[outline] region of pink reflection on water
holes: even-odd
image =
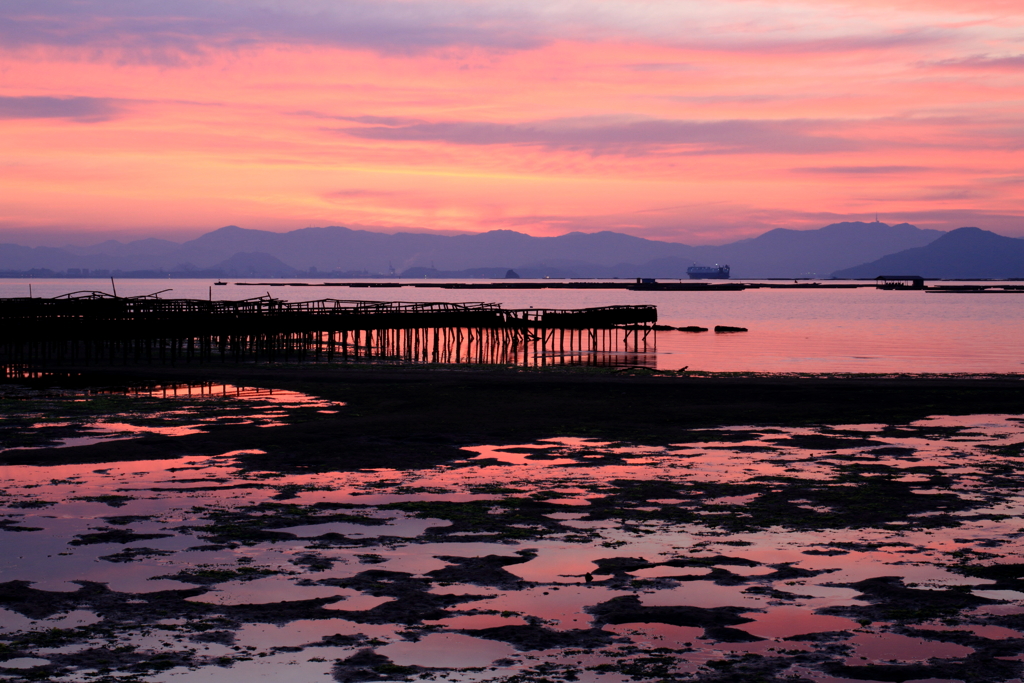
[[[125,420],[133,416],[130,412],[81,423],[65,422],[39,422],[32,429],[76,427],[86,434],[58,439],[56,443],[40,446],[20,446],[18,450],[32,450],[42,448],[61,448],[88,445],[102,441],[124,439],[145,434],[157,434],[174,438],[203,432],[206,424],[215,423],[248,424],[259,420],[259,426],[268,427],[286,424],[278,418],[285,418],[290,411],[299,408],[314,408],[321,412],[336,412],[344,403],[332,401],[293,391],[208,383],[192,383],[110,389],[90,390],[84,393],[70,393],[70,402],[83,402],[90,396],[103,395],[119,395],[201,402],[216,400],[226,402],[216,405],[232,408],[252,408],[227,415],[208,416],[192,412],[193,406],[183,409],[162,410],[144,415],[147,423],[135,424]],[[151,424],[155,420],[165,420],[185,423],[162,426]]]
[[[402,666],[417,665],[427,667],[450,667],[455,668],[488,666],[494,661],[515,653],[515,649],[510,645],[499,641],[487,640],[457,633],[438,633],[425,636],[416,642],[397,642],[377,648],[377,652],[388,657],[396,664]]]
[[[387,596],[377,596],[361,593],[352,589],[335,589],[335,592],[343,598],[339,602],[331,603],[324,605],[324,609],[342,611],[361,611],[370,610],[388,602],[392,602],[394,598]]]
[[[535,451],[522,453],[508,452],[512,448],[523,448],[527,446],[507,446],[505,447],[486,447],[462,448],[465,450],[478,453],[478,455],[471,457],[469,461],[494,459],[512,465],[531,465],[538,461],[534,456],[547,454],[540,451]],[[545,458],[542,462],[548,465],[565,465],[575,463],[571,458]]]
[[[874,663],[887,662],[915,662],[926,661],[931,658],[956,658],[965,657],[975,652],[973,648],[953,643],[946,643],[882,632],[884,633],[857,633],[846,642],[854,648],[854,654],[846,659],[847,665],[863,665],[864,660]]]
[[[52,629],[73,629],[98,623],[103,620],[95,613],[87,610],[75,610],[56,616],[45,619],[31,619],[11,610],[0,608],[0,633],[20,631],[46,631]]]
[[[869,453],[878,446],[837,449],[864,462],[896,468],[927,463],[955,476],[952,491],[975,500],[979,508],[962,516],[959,529],[887,528],[791,530],[778,527],[742,533],[664,519],[623,522],[601,518],[601,507],[577,504],[615,494],[615,480],[646,482],[656,478],[683,488],[679,496],[626,502],[631,510],[657,510],[656,505],[685,505],[692,482],[755,482],[764,473],[819,479],[824,487],[849,460],[783,442],[787,436],[818,433],[811,429],[753,433],[742,445],[774,447],[774,452],[748,452],[727,441],[693,445],[680,452],[641,447],[626,449],[583,439],[555,439],[520,446],[554,459],[501,452],[516,446],[479,446],[473,452],[515,457],[514,467],[477,467],[472,464],[407,472],[387,470],[302,475],[243,471],[233,456],[46,468],[5,468],[0,485],[7,493],[0,505],[45,498],[55,505],[39,508],[7,507],[3,512],[19,524],[43,527],[43,532],[0,532],[7,556],[0,559],[3,575],[37,581],[37,587],[78,588],[67,581],[90,577],[122,590],[148,585],[154,591],[164,583],[152,578],[205,562],[216,568],[235,567],[240,558],[286,575],[222,583],[193,601],[233,605],[322,597],[337,598],[325,607],[339,615],[369,609],[394,599],[315,583],[318,579],[350,577],[366,570],[400,571],[424,579],[431,571],[455,564],[441,557],[537,556],[504,569],[525,582],[508,587],[433,584],[430,593],[481,596],[451,608],[452,616],[426,624],[449,632],[535,622],[560,632],[591,627],[590,607],[619,596],[637,595],[644,606],[739,607],[751,621],[736,628],[770,640],[754,643],[713,643],[700,637],[704,630],[653,624],[626,624],[604,629],[646,646],[692,647],[680,671],[695,671],[699,663],[733,654],[815,649],[815,643],[773,639],[825,631],[852,632],[850,664],[891,660],[890,649],[910,661],[963,656],[964,651],[921,637],[859,632],[851,620],[817,613],[827,606],[864,604],[864,596],[844,583],[891,575],[921,590],[973,585],[975,594],[1012,601],[961,613],[962,619],[984,621],[987,615],[1022,613],[1024,593],[986,590],[993,582],[959,575],[949,553],[969,550],[992,551],[991,541],[1000,540],[999,554],[1008,557],[1024,553],[1017,519],[986,519],[987,514],[1019,514],[1024,508],[1021,496],[987,504],[977,489],[983,482],[970,476],[1004,460],[982,446],[1023,440],[1024,423],[1001,415],[972,421],[942,418],[982,435],[956,444],[910,436],[874,437],[890,446],[917,448],[917,453]],[[309,505],[320,502],[358,505],[358,513],[389,521],[384,527],[325,521],[269,529],[313,536],[339,531],[367,546],[340,539],[263,542],[232,549],[187,550],[205,542],[210,510],[232,511],[251,504]],[[565,526],[545,537],[497,542],[443,541],[449,521],[371,506],[400,501],[489,501],[493,511],[515,507],[506,498],[544,499],[553,504],[575,503],[575,508],[541,513]],[[334,619],[297,624],[294,636],[277,627],[247,624],[239,642],[301,645],[331,632],[378,637],[404,661],[423,664],[445,647],[477,647],[477,640],[433,639],[425,647],[401,641],[396,625],[377,626]],[[653,564],[683,557],[705,562],[719,554],[759,563],[752,567],[715,560],[707,563],[746,579],[735,586],[704,580],[630,582],[629,577],[596,574],[588,585],[583,575],[599,568],[597,561],[628,557]],[[173,532],[174,538],[68,547],[72,536],[116,525],[103,517],[153,515],[154,519],[126,522],[134,532]],[[680,568],[655,566],[629,572],[636,580],[709,575],[710,566]],[[118,565],[99,557],[144,546],[172,553]],[[981,623],[954,627],[988,638],[1020,638],[1012,629]],[[291,561],[312,550],[335,566],[315,572]],[[788,580],[767,579],[783,563],[820,574]],[[703,501],[739,508],[755,499],[748,493]],[[118,507],[77,498],[112,493],[129,497]],[[564,467],[591,455],[610,458],[611,465]],[[535,654],[543,661],[558,661],[560,650]],[[587,661],[616,661],[612,649]],[[296,496],[281,500],[278,494],[285,485]],[[924,496],[951,490],[917,489]],[[375,545],[379,533],[393,538]],[[810,506],[806,496],[790,502]],[[15,559],[35,554],[39,562]],[[68,549],[73,555],[46,558]],[[259,514],[271,519],[276,507]]]
[[[595,571],[597,567],[592,561],[595,553],[595,549],[585,548],[582,553],[580,548],[567,545],[562,547],[545,548],[534,558],[527,562],[506,567],[506,570],[527,581],[540,582],[580,583],[587,572]],[[598,555],[612,556],[617,553],[607,553],[602,555],[600,551],[596,551]]]
[[[742,592],[745,586],[722,586],[709,581],[696,580],[683,582],[678,587],[653,591],[646,591],[640,594],[641,603],[646,606],[689,606],[705,608],[730,607],[744,607],[756,609],[767,608],[768,597]]]
[[[205,382],[201,383],[175,383],[146,387],[133,387],[121,390],[107,390],[90,392],[96,394],[105,393],[175,399],[210,399],[225,398],[245,400],[258,400],[263,403],[270,403],[285,406],[299,406],[317,408],[336,408],[345,404],[323,399],[299,392],[289,390],[241,386],[223,383]]]
[[[289,600],[298,600],[333,597],[340,593],[338,588],[327,586],[314,586],[298,585],[288,577],[280,576],[272,576],[248,581],[229,581],[218,584],[214,589],[203,594],[185,599],[191,602],[219,605],[237,605],[273,603]]]
[[[100,421],[92,424],[94,424],[93,429],[102,430],[114,435],[135,435],[148,433],[169,436],[183,436],[202,432],[200,428],[193,426],[173,426],[169,427],[149,426],[139,426],[121,422]]]
[[[656,578],[669,577],[692,576],[702,576],[711,573],[712,569],[709,567],[685,567],[685,568],[666,566],[657,566],[630,571],[629,575],[639,578]]]
[[[275,528],[276,531],[294,534],[301,537],[313,538],[330,534],[336,534],[354,538],[389,536],[405,538],[416,538],[428,529],[434,527],[444,527],[451,526],[451,522],[447,520],[423,518],[414,518],[401,515],[382,525],[370,525],[347,522],[337,522],[289,527]]]
[[[632,594],[625,591],[611,589],[601,586],[540,586],[520,590],[496,597],[473,602],[469,606],[477,610],[511,611],[517,614],[534,616],[542,619],[547,627],[557,630],[570,630],[587,628],[591,625],[592,617],[584,609],[619,596]],[[447,587],[444,592],[452,591],[456,587]],[[473,588],[476,592],[481,589]]]
[[[956,631],[972,633],[980,637],[996,640],[1024,638],[1024,633],[1004,627],[995,625],[988,625],[966,624],[952,626],[943,624],[923,624],[915,627],[919,630],[950,631]]]
[[[499,614],[472,614],[470,615],[463,615],[437,620],[425,620],[423,624],[443,627],[449,629],[464,629],[469,630],[493,628],[512,625],[524,625],[528,622],[518,615],[506,616]]]
[[[691,627],[657,623],[630,623],[626,624],[610,624],[603,626],[603,630],[622,635],[631,635],[634,643],[642,643],[660,647],[678,648],[702,643],[703,639],[704,629],[699,627]]]
[[[999,616],[1024,614],[1024,605],[1016,604],[993,604],[981,606],[967,613],[976,616],[994,615]]]
[[[678,363],[672,358],[685,358],[691,369],[718,371],[754,370],[771,372],[1021,372],[1021,359],[1013,344],[1013,321],[1024,315],[1024,297],[958,296],[921,292],[890,292],[864,288],[843,290],[748,290],[741,293],[699,293],[693,292],[649,293],[644,302],[658,304],[660,320],[673,325],[736,325],[749,328],[749,333],[726,335],[661,332],[657,336],[658,361],[669,368]]]
[[[749,613],[743,616],[754,620],[738,627],[751,634],[767,638],[787,638],[793,636],[831,631],[843,631],[855,629],[860,625],[853,620],[841,617],[817,614],[806,608],[787,606],[774,606],[766,613]]]
[[[236,634],[236,641],[241,646],[274,647],[285,646],[292,647],[316,642],[328,635],[360,635],[398,641],[397,627],[393,625],[362,624],[342,619],[326,619],[324,620],[295,620],[283,625],[256,623],[244,624]]]

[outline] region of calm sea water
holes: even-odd
[[[630,304],[656,304],[661,322],[672,326],[697,325],[712,328],[716,325],[745,326],[749,332],[733,334],[661,332],[649,361],[661,368],[718,371],[799,372],[1024,373],[1024,294],[960,294],[919,291],[882,291],[871,288],[810,290],[806,289],[759,289],[719,292],[633,292],[625,290],[452,290],[416,287],[386,288],[214,286],[207,280],[117,280],[118,295],[133,296],[169,289],[162,297],[240,299],[269,294],[292,302],[325,298],[400,301],[495,302],[510,308],[570,308]],[[110,281],[94,279],[0,280],[0,297],[27,296],[31,283],[33,296],[50,297],[78,290],[110,290]]]

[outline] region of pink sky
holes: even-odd
[[[504,228],[540,235],[607,229],[691,244],[727,242],[779,227],[814,228],[839,220],[880,219],[942,229],[973,225],[1024,238],[1024,4],[1016,0],[771,1],[623,0],[616,2],[417,0],[182,0],[167,4],[119,0],[7,0],[0,8],[0,242],[86,241],[111,236],[186,239],[226,224],[275,230],[334,224],[388,231],[403,229],[477,231]]]

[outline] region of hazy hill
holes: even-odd
[[[844,278],[869,278],[881,275],[919,275],[929,278],[1024,278],[1024,240],[1007,237],[974,227],[963,227],[945,234],[926,246],[901,251],[855,267],[837,271],[834,276]]]
[[[755,238],[720,246],[697,246],[650,240],[612,232],[585,233],[575,232],[555,237],[534,237],[505,229],[470,235],[446,236],[416,233],[381,234],[338,227],[310,228],[284,233],[242,229],[234,226],[225,227],[183,244],[173,257],[206,268],[238,251],[271,253],[298,270],[332,271],[362,269],[387,273],[389,264],[399,273],[417,267],[449,272],[483,268],[506,268],[575,274],[581,277],[686,277],[685,269],[694,264],[729,263],[736,277],[761,277],[826,276],[833,271],[898,251],[927,244],[943,233],[906,224],[837,223],[814,231],[776,229]]]
[[[713,254],[711,261],[730,265],[736,277],[829,277],[834,271],[909,248],[924,246],[943,235],[941,231],[921,229],[906,223],[891,226],[884,223],[843,222],[829,225],[817,230],[803,231],[777,228],[755,238],[709,249],[709,256]]]
[[[655,241],[609,232],[587,234],[573,233],[557,237],[539,238],[512,231],[502,230],[470,235],[449,236],[417,233],[384,234],[341,227],[309,228],[283,233],[244,229],[230,225],[185,243],[172,255],[172,260],[187,261],[205,268],[240,251],[270,253],[296,269],[307,270],[312,267],[320,271],[365,269],[387,273],[390,264],[398,272],[417,266],[447,271],[486,267],[506,267],[547,259],[569,259],[599,265],[611,265],[624,260],[633,263],[642,263],[667,254],[687,257],[693,248],[681,244]]]
[[[702,265],[729,264],[734,278],[791,277],[829,277],[834,270],[886,254],[927,244],[942,235],[941,231],[920,229],[907,223],[892,226],[882,223],[843,222],[808,231],[776,229],[757,237],[724,245],[689,247],[685,256],[680,257],[664,251],[651,261],[628,262],[624,259],[612,266],[553,258],[522,264],[522,270],[535,269],[543,266],[601,277],[648,277],[687,278],[686,269],[695,263]]]
[[[172,241],[153,238],[131,241],[126,244],[112,239],[98,244],[85,247],[73,246],[67,246],[62,248],[72,254],[92,256],[100,254],[119,257],[160,256],[172,253],[181,247],[180,244]]]
[[[213,266],[211,270],[223,272],[227,276],[239,276],[294,277],[299,274],[296,270],[270,254],[255,252],[243,252],[235,254],[229,258]]]
[[[266,277],[359,272],[386,274],[391,270],[418,274],[432,271],[476,276],[480,273],[515,269],[526,277],[647,277],[686,278],[686,268],[692,265],[730,264],[735,278],[821,276],[893,253],[927,244],[944,233],[908,225],[850,222],[807,231],[776,229],[754,238],[719,246],[695,246],[640,238],[608,231],[593,233],[574,232],[555,237],[535,237],[508,230],[453,236],[418,233],[385,234],[339,227],[309,228],[282,233],[227,226],[181,244],[153,239],[123,243],[110,241],[88,247],[34,248],[0,244],[0,271],[84,269],[118,271],[221,271],[226,276],[237,274]],[[254,257],[258,254],[269,256],[273,261]]]

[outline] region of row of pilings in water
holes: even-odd
[[[113,297],[96,291],[50,299],[26,298],[0,299],[0,362],[13,366],[152,363],[157,364],[228,362],[344,362],[464,363],[538,365],[565,364],[637,364],[637,356],[653,349],[657,312],[654,306],[618,306],[578,309],[503,309],[498,304],[477,303],[352,301],[329,299],[291,303],[268,297],[231,302],[149,297]]]

